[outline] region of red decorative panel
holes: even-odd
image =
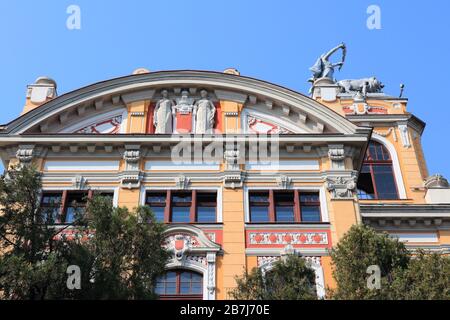
[[[246,230],[246,248],[283,248],[289,244],[297,248],[305,247],[316,248],[331,248],[331,236],[329,230],[303,230],[299,231],[295,230]]]
[[[176,131],[181,134],[186,133],[191,133],[192,131],[192,113],[184,113],[178,112],[176,115]]]
[[[223,129],[223,123],[221,106],[219,102],[216,102],[215,105],[216,109],[215,118],[214,132],[218,134],[221,134]]]
[[[205,234],[208,238],[210,240],[213,242],[218,244],[221,245],[223,244],[223,231],[221,230],[203,230]]]
[[[147,119],[147,128],[146,132],[149,134],[153,134],[155,132],[155,128],[153,122],[154,116],[154,112],[155,104],[153,103],[151,103],[148,108]]]

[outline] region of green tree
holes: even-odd
[[[315,285],[315,273],[313,269],[309,267],[305,259],[294,255],[289,255],[285,260],[283,259],[276,262],[273,269],[263,274],[260,268],[255,268],[249,273],[244,273],[242,277],[236,278],[237,288],[231,292],[231,296],[235,299],[242,300],[313,300],[317,299],[317,295]]]
[[[41,185],[39,173],[31,167],[25,167],[20,169],[14,168],[0,178],[0,206],[1,210],[0,219],[0,297],[7,299],[44,299],[47,295],[52,284],[64,280],[66,263],[61,254],[63,242],[56,242],[54,238],[58,232],[50,226],[52,218],[47,216],[39,206]]]
[[[386,234],[381,234],[369,227],[364,225],[354,225],[331,251],[331,255],[334,269],[333,273],[337,286],[336,290],[329,290],[329,297],[336,299],[358,300],[369,299],[390,299],[390,285],[393,280],[393,276],[397,269],[407,269],[410,258],[409,253],[404,244]],[[368,276],[367,272],[368,266],[377,265],[381,271],[381,290],[372,290],[368,288],[367,281]]]
[[[430,254],[420,250],[410,261],[407,269],[398,269],[393,276],[394,279],[390,289],[391,298],[399,300],[450,300],[450,257],[434,253]]]
[[[54,223],[57,217],[51,212],[42,209],[40,205],[41,189],[40,175],[34,168],[26,166],[19,168],[13,168],[0,177],[0,299],[7,299],[149,299],[154,298],[153,287],[156,277],[162,273],[169,254],[161,247],[164,229],[163,225],[156,222],[152,213],[148,208],[140,207],[132,211],[125,208],[114,208],[109,198],[97,197],[89,201],[85,214],[79,209],[74,224],[56,227]],[[68,290],[66,268],[71,265],[79,266],[81,270],[81,290]],[[64,230],[72,228],[78,237],[69,240],[64,237]]]

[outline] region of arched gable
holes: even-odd
[[[261,120],[280,128],[282,133],[329,133],[352,134],[358,132],[358,127],[340,115],[323,105],[308,97],[288,89],[263,81],[241,76],[216,72],[196,71],[165,71],[133,75],[97,83],[60,96],[25,114],[5,126],[3,134],[15,135],[25,133],[29,134],[44,133],[69,133],[70,129],[75,129],[74,133],[85,128],[77,123],[89,126],[102,125],[102,121],[106,123],[112,119],[101,116],[113,113],[119,114],[125,112],[128,104],[139,101],[154,101],[159,98],[161,90],[166,89],[172,90],[175,94],[186,88],[194,95],[198,95],[198,91],[205,88],[216,101],[233,101],[242,104],[247,115],[252,115]],[[101,120],[97,123],[87,123],[94,118]],[[271,117],[278,120],[274,122],[266,120]]]

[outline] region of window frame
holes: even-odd
[[[298,188],[283,189],[279,188],[268,189],[264,188],[245,188],[245,199],[246,203],[245,208],[245,222],[252,225],[263,224],[275,224],[279,225],[284,224],[288,225],[297,224],[325,224],[329,223],[327,207],[322,187],[317,187],[303,188]],[[276,221],[275,198],[275,192],[294,192],[294,222]],[[269,194],[269,221],[264,222],[252,221],[251,212],[251,206],[250,197],[252,193],[262,193],[267,191]],[[300,198],[302,194],[317,194],[319,201],[318,203],[320,215],[320,221],[306,222],[302,220]]]
[[[166,198],[164,214],[164,220],[159,222],[167,224],[214,224],[221,223],[221,207],[220,203],[221,195],[220,189],[213,189],[209,188],[201,189],[192,189],[184,190],[161,188],[153,188],[149,189],[145,189],[143,193],[143,205],[148,206],[150,205],[147,201],[148,195],[152,193],[159,194],[166,193]],[[215,216],[215,220],[208,222],[198,222],[198,206],[197,195],[202,193],[214,193],[216,197]],[[189,207],[189,222],[173,222],[172,216],[173,216],[173,207]],[[177,206],[174,206],[173,196],[178,193],[191,193],[191,201],[189,206],[185,206],[181,205]]]
[[[112,194],[112,201],[114,206],[116,194],[115,190],[111,189],[96,189],[80,190],[66,189],[52,188],[50,189],[44,188],[40,196],[40,203],[39,203],[41,210],[44,206],[44,208],[50,207],[52,206],[43,205],[43,199],[45,195],[52,194],[61,194],[61,201],[59,205],[58,216],[53,225],[70,225],[74,222],[67,223],[67,210],[69,206],[68,199],[69,193],[87,193],[86,204],[94,195],[98,194]],[[87,207],[84,205],[80,207]]]
[[[164,294],[158,295],[160,300],[203,300],[204,292],[204,275],[199,272],[186,269],[174,269],[172,270],[167,270],[165,274],[172,272],[176,274],[175,285],[176,283],[175,290],[176,294]],[[201,294],[181,294],[181,273],[195,274],[201,277],[200,283],[201,285]],[[190,288],[192,288],[192,281],[190,281]],[[166,283],[167,281],[163,282]]]
[[[382,200],[391,201],[400,200],[400,192],[397,181],[396,174],[394,167],[394,163],[392,154],[384,144],[375,140],[371,140],[367,149],[366,154],[364,158],[363,164],[361,168],[365,166],[369,168],[372,185],[374,192],[373,199],[366,199],[360,198],[360,200],[367,201]],[[393,180],[396,193],[396,197],[392,199],[385,198],[379,196],[378,187],[376,183],[374,166],[375,167],[378,166],[390,167],[392,175],[392,180]],[[373,159],[370,151],[370,147],[372,144],[377,146],[375,147],[381,146],[381,154],[390,156],[388,160],[384,159]],[[361,195],[359,187],[357,189],[358,197],[362,196]]]

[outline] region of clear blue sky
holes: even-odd
[[[59,94],[99,81],[129,74],[138,67],[145,67],[153,71],[171,69],[200,69],[221,71],[229,67],[235,67],[244,75],[262,79],[306,93],[308,89],[309,68],[320,54],[342,41],[348,45],[347,63],[342,71],[336,74],[337,79],[365,77],[375,75],[386,84],[386,92],[395,95],[399,94],[399,83],[406,83],[405,95],[410,99],[408,110],[428,123],[423,141],[430,173],[440,172],[450,178],[450,145],[449,141],[450,101],[447,96],[450,89],[450,0],[411,1],[405,0],[339,0],[292,1],[278,0],[175,0],[129,0],[125,1],[87,0],[28,0],[2,0],[0,4],[0,86],[1,90],[0,123],[6,123],[16,117],[22,109],[25,97],[25,87],[39,76],[48,75],[57,80]],[[367,7],[373,4],[380,5],[382,30],[370,30],[366,27]],[[74,4],[81,8],[81,30],[66,29],[67,7]]]

